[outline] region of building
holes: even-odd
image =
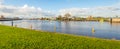
[[[89,16],[88,15],[87,20],[92,20],[93,18],[93,16]]]
[[[120,18],[112,18],[111,17],[110,22],[115,23],[120,23]]]
[[[0,19],[4,19],[4,16],[2,15],[1,14]]]

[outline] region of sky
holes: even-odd
[[[92,15],[93,16],[98,16],[107,17],[111,17],[120,16],[120,0],[0,0],[0,15],[5,15],[7,17],[34,17],[32,18],[37,17],[55,17],[59,15],[63,15],[67,13],[69,13],[73,16],[80,16],[84,17]]]

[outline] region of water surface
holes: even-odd
[[[30,28],[32,25],[33,28],[31,29],[41,30],[55,32],[57,32],[69,34],[79,35],[86,36],[93,36],[98,38],[113,39],[113,38],[118,39],[120,40],[120,23],[112,23],[112,24],[108,22],[102,22],[104,23],[96,22],[90,22],[86,21],[88,22],[83,21],[85,22],[79,21],[67,21],[69,22],[65,21],[52,21],[38,20],[21,20],[17,21],[14,21],[14,26],[17,25],[17,27],[28,28]],[[1,21],[0,24],[7,25],[11,26],[11,21]],[[96,29],[95,30],[95,33],[92,33],[92,28]]]

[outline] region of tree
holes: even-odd
[[[72,16],[68,13],[67,13],[63,16],[67,18],[71,17]]]
[[[58,20],[62,20],[62,16],[60,14],[57,19]]]
[[[65,20],[69,20],[69,17],[71,17],[71,14],[67,13],[65,15],[64,14]]]
[[[115,17],[118,18],[118,16]]]

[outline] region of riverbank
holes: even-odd
[[[26,29],[21,28],[17,28],[13,27],[0,25],[0,49],[120,49],[120,41],[112,40],[107,40],[94,38],[88,37],[78,36],[70,35],[55,33],[50,32],[38,31]]]

